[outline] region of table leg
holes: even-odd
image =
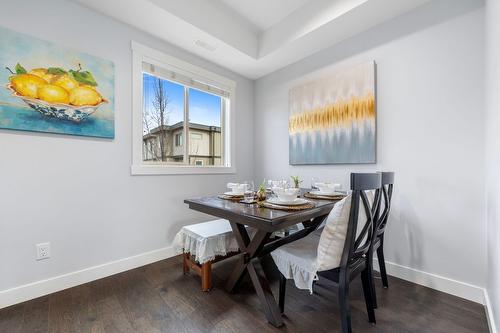
[[[228,292],[232,292],[246,271],[248,271],[252,282],[260,301],[267,319],[273,326],[278,327],[282,326],[283,322],[279,308],[274,297],[268,280],[262,267],[259,256],[263,249],[271,234],[265,231],[258,230],[251,240],[244,225],[229,221],[243,257],[242,258],[230,274],[225,287]],[[308,229],[306,234],[316,229],[319,224],[325,219],[326,215],[318,217],[304,223],[304,226]]]
[[[328,213],[327,215],[319,216],[312,219],[311,220],[302,222],[303,225],[305,229],[310,228],[317,229],[320,224],[328,217]]]
[[[272,292],[268,281],[258,256],[271,234],[264,231],[258,230],[252,239],[249,238],[246,229],[239,224],[231,222],[231,225],[243,256],[242,260],[238,263],[228,278],[226,285],[226,290],[231,292],[240,280],[246,270],[248,271],[253,285],[263,307],[266,318],[274,327],[279,327],[283,325],[280,311]]]
[[[276,327],[279,327],[283,325],[283,321],[281,316],[281,312],[277,304],[273,294],[270,287],[269,282],[266,276],[259,259],[255,258],[248,263],[247,268],[254,287],[261,303],[263,307],[265,315],[269,323]]]
[[[226,291],[229,292],[233,292],[234,289],[240,281],[246,269],[246,264],[245,264],[243,256],[242,255],[239,261],[236,265],[232,272],[230,274],[226,282],[225,287]]]
[[[258,231],[251,240],[245,227],[240,224],[238,224],[231,222],[231,226],[239,246],[241,252],[243,256],[230,274],[225,286],[226,291],[232,292],[241,279],[247,267],[249,260],[255,257],[268,239],[271,234],[264,231]]]

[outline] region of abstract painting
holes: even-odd
[[[289,161],[291,165],[312,164],[341,164],[376,163],[376,111],[375,88],[375,63],[371,61],[351,68],[336,72],[324,78],[291,89],[289,96]]]
[[[3,48],[0,57],[0,129],[6,129],[109,138],[114,138],[114,64],[109,61],[63,47],[0,27],[0,44]]]

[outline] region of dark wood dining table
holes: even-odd
[[[306,236],[317,228],[328,215],[335,203],[334,201],[308,199],[316,205],[312,208],[296,211],[286,211],[261,207],[257,204],[247,204],[224,199],[215,196],[190,199],[184,201],[191,209],[229,220],[240,249],[240,259],[227,279],[225,287],[228,292],[232,292],[245,273],[248,272],[264,311],[266,318],[273,326],[280,327],[283,323],[280,311],[272,292],[265,272],[261,263],[261,258],[281,246]],[[275,232],[300,223],[305,227],[303,229],[288,236],[272,240],[271,235]],[[257,230],[251,238],[245,226],[249,226]]]

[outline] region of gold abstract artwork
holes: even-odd
[[[305,112],[300,114],[296,114],[290,117],[289,122],[289,133],[293,134],[320,129],[326,129],[336,127],[351,127],[354,122],[367,119],[375,119],[375,99],[374,94],[370,93],[362,97],[352,97],[346,101],[342,100],[322,107],[319,107],[310,112]]]
[[[290,152],[290,164],[325,164],[348,163],[375,163],[376,127],[375,70],[375,62],[369,62],[352,68],[336,72],[323,79],[317,80],[291,89],[290,94],[289,136]]]

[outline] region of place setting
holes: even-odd
[[[291,182],[284,179],[280,180],[271,180],[265,181],[256,188],[253,181],[233,182],[226,184],[228,190],[222,194],[218,195],[218,198],[244,204],[257,204],[258,206],[272,209],[296,211],[315,207],[315,203],[309,199],[338,201],[345,197],[348,193],[341,191],[342,185],[328,181],[320,181],[313,177],[311,183],[311,190],[307,191],[301,196],[301,192],[300,185],[303,181],[296,176],[291,176]]]
[[[260,207],[264,207],[272,209],[285,210],[301,210],[315,207],[315,204],[307,199],[298,197],[300,193],[299,182],[297,177],[296,182],[294,178],[295,187],[292,187],[286,180],[276,181],[268,181],[270,188],[267,189],[266,194],[266,200],[258,201],[257,203]]]
[[[256,202],[256,195],[254,189],[254,185],[253,181],[246,181],[239,183],[228,183],[226,187],[230,190],[218,195],[218,198],[231,201],[244,203],[251,204]]]
[[[344,198],[348,194],[341,190],[342,186],[341,184],[331,182],[327,181],[319,181],[314,178],[311,181],[311,190],[302,195],[307,198],[322,200],[340,200]]]

